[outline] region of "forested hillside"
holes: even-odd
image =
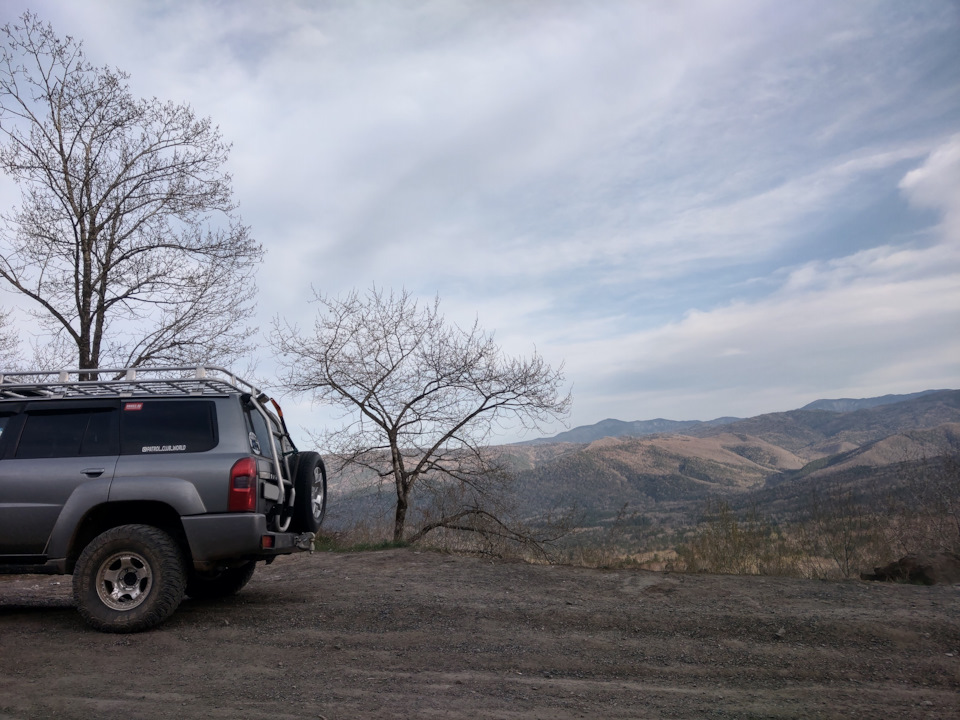
[[[746,497],[767,497],[757,493],[765,488],[852,472],[866,477],[901,464],[938,456],[957,448],[960,417],[960,391],[940,391],[902,401],[849,412],[801,410],[763,415],[718,426],[691,428],[691,434],[607,438],[581,445],[508,446],[502,449],[517,469],[523,498],[530,512],[547,507],[574,505],[594,513],[615,512],[626,503],[642,509],[664,501],[694,503],[710,496],[729,497],[739,503]]]
[[[769,414],[710,426],[700,423],[688,428],[688,434],[607,437],[586,443],[557,442],[527,443],[492,448],[515,478],[511,514],[534,527],[541,519],[563,517],[577,529],[571,543],[587,543],[618,533],[624,547],[675,547],[717,507],[728,508],[739,517],[763,518],[759,532],[770,534],[774,524],[820,523],[822,533],[827,524],[862,538],[873,525],[897,513],[917,515],[928,511],[942,519],[960,511],[960,391],[933,392],[843,412],[812,408]],[[378,518],[387,518],[392,495],[390,485],[379,486],[370,478],[335,479],[331,507],[333,528],[376,523]],[[833,511],[848,513],[850,517],[826,517]],[[859,524],[851,531],[851,516]]]

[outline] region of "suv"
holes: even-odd
[[[1,373],[0,377],[0,573],[73,574],[73,595],[84,621],[100,631],[135,632],[154,627],[172,614],[185,594],[197,599],[219,597],[238,592],[252,577],[257,561],[272,562],[277,555],[310,549],[326,510],[326,472],[317,452],[299,452],[290,438],[279,405],[249,383],[221,368],[203,366]]]

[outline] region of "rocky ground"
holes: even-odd
[[[247,589],[227,601],[203,603],[187,600],[165,625],[139,635],[106,635],[86,629],[71,603],[68,577],[0,576],[0,720],[43,718],[229,718],[234,719],[465,718],[960,718],[960,585],[924,587],[855,581],[833,582],[762,577],[702,576],[536,566],[405,550],[366,553],[298,555],[260,567]]]

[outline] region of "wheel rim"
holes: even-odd
[[[128,551],[120,553],[116,553],[103,562],[98,570],[96,584],[98,596],[105,605],[117,611],[129,611],[139,606],[147,597],[152,586],[153,574],[149,564],[143,556],[135,552]]]
[[[318,521],[322,518],[324,510],[324,498],[323,475],[321,468],[318,466],[313,469],[314,477],[312,492],[312,512],[314,520]]]

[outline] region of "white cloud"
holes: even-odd
[[[717,310],[691,313],[681,321],[655,330],[564,349],[571,377],[588,399],[578,414],[589,416],[593,413],[635,419],[662,415],[682,419],[699,405],[695,418],[728,414],[746,415],[791,408],[790,396],[812,399],[834,392],[864,396],[957,385],[960,338],[956,332],[960,321],[960,268],[934,279],[875,282],[862,281],[800,293],[784,293],[762,302],[734,304]],[[597,373],[596,357],[604,357],[603,374]],[[775,404],[771,405],[769,388],[779,388]],[[708,405],[703,399],[708,394],[715,397]],[[623,417],[631,406],[633,414]]]
[[[937,242],[907,247],[881,246],[835,259],[809,262],[785,271],[778,290],[754,302],[735,302],[708,311],[689,311],[682,320],[647,331],[579,343],[559,349],[567,355],[571,375],[586,380],[588,401],[579,411],[592,422],[619,406],[619,416],[628,419],[658,415],[685,417],[684,409],[700,408],[700,418],[723,414],[747,415],[791,407],[831,393],[860,396],[957,386],[960,372],[960,248],[951,219],[957,208],[958,141],[955,137],[933,151],[921,166],[905,175],[899,186],[913,201],[939,211],[945,219]],[[603,375],[596,374],[595,357],[605,357]]]
[[[960,135],[956,135],[931,153],[926,161],[921,167],[911,171],[904,176],[899,186],[914,204],[920,207],[935,209],[943,214],[942,232],[948,241],[960,243]]]

